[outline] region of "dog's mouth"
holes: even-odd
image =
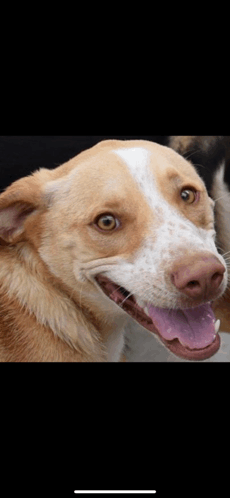
[[[158,335],[161,340],[171,352],[180,357],[191,360],[203,360],[209,358],[217,352],[220,346],[220,338],[218,333],[219,323],[215,321],[215,316],[209,303],[193,308],[172,310],[154,307],[151,303],[146,302],[145,308],[141,308],[129,291],[115,283],[103,275],[97,275],[95,278],[103,292],[142,326],[148,330]]]

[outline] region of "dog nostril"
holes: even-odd
[[[223,273],[217,272],[213,274],[211,278],[211,283],[215,285],[214,286],[218,287],[221,283],[223,279]]]
[[[212,279],[213,281],[220,277],[221,276],[223,276],[219,273],[217,271],[214,275],[213,273]]]
[[[187,282],[189,283],[186,285],[186,287],[191,288],[193,288],[200,285],[199,282],[194,280],[194,281]]]

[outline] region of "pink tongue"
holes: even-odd
[[[157,308],[151,305],[148,305],[148,312],[154,324],[158,329],[162,337],[167,340],[179,339],[180,343],[191,349],[201,349],[206,347],[213,342],[216,336],[214,327],[215,321],[215,317],[209,303],[195,308],[180,310],[170,310]]]

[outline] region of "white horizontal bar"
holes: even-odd
[[[143,494],[141,493],[147,494],[156,493],[156,490],[148,491],[131,491],[123,490],[115,491],[111,490],[105,491],[106,490],[100,491],[79,491],[75,490],[74,493],[79,494],[83,494],[81,493],[88,494],[97,494],[101,493],[106,494],[106,493],[115,494],[121,494],[119,493],[130,494],[134,493],[137,494]]]

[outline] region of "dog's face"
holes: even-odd
[[[0,235],[7,241],[28,240],[33,244],[50,271],[80,296],[94,300],[105,313],[107,309],[111,310],[111,300],[115,312],[128,313],[142,325],[158,335],[165,344],[175,353],[186,358],[205,358],[213,354],[219,348],[219,341],[214,328],[214,317],[209,303],[225,292],[227,281],[226,265],[215,244],[213,201],[209,198],[204,184],[191,164],[171,149],[146,141],[133,141],[127,142],[105,141],[63,166],[52,171],[42,170],[31,177],[16,182],[18,189],[11,186],[0,198]]]

